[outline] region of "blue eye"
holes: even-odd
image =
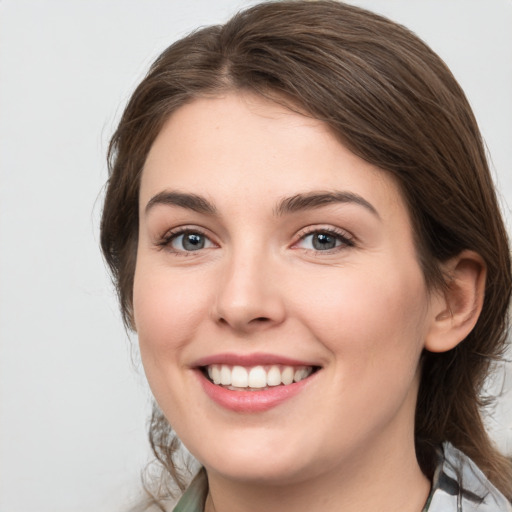
[[[302,237],[298,245],[300,248],[317,251],[326,251],[338,248],[344,246],[352,246],[353,244],[350,239],[340,234],[326,231],[316,231]]]
[[[187,252],[196,251],[213,246],[212,242],[204,235],[202,233],[191,231],[187,231],[174,235],[170,241],[170,245],[172,249],[179,252],[183,251]]]

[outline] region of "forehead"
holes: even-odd
[[[398,186],[390,175],[356,156],[343,146],[325,123],[293,111],[276,103],[251,94],[231,93],[220,97],[197,99],[175,111],[165,124],[151,147],[143,171],[141,187],[141,208],[155,195],[167,189],[191,192],[211,198],[216,202],[229,202],[245,208],[252,204],[261,206],[273,203],[275,199],[313,190],[346,190],[368,198],[384,207],[404,206]]]

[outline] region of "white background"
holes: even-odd
[[[236,9],[250,3],[237,0],[0,0],[0,467],[0,512],[41,512],[122,511],[138,495],[140,470],[149,458],[145,430],[149,399],[137,358],[134,341],[129,340],[122,327],[115,298],[98,249],[98,227],[102,186],[106,178],[105,154],[108,140],[126,101],[154,57],[170,43],[197,26],[225,21]],[[491,154],[502,197],[512,205],[512,0],[363,0],[352,2],[376,10],[412,28],[447,61],[469,96]],[[512,452],[511,393],[503,397],[491,426],[502,449]]]

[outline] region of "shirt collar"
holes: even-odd
[[[434,475],[431,493],[422,512],[512,512],[512,505],[489,481],[472,461],[447,441],[439,451],[439,459]],[[208,490],[208,484],[206,472],[203,467],[194,478],[172,512],[203,512]]]

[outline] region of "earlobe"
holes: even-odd
[[[466,338],[476,324],[483,306],[486,278],[486,266],[481,256],[472,251],[466,250],[442,265],[446,279],[446,287],[433,294],[431,308],[432,323],[425,339],[425,349],[434,352],[444,352],[453,348]]]

